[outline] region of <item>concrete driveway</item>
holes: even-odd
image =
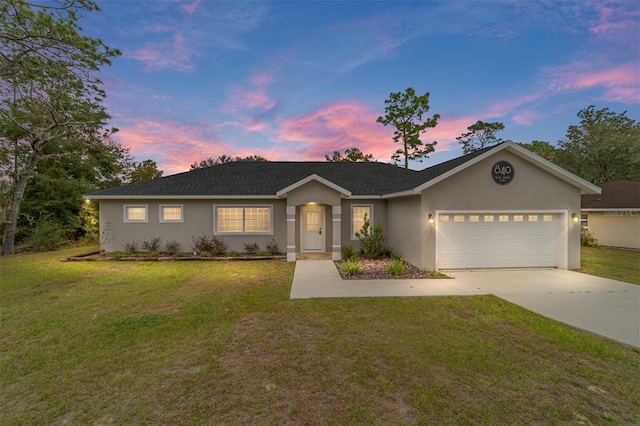
[[[501,298],[547,317],[633,346],[640,347],[640,286],[565,270],[502,270],[448,271],[447,275],[455,277],[450,280],[341,280],[333,261],[297,261],[290,298],[339,297],[395,297],[493,294]]]

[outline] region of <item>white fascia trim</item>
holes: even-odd
[[[534,164],[546,171],[567,182],[581,189],[581,194],[601,194],[601,188],[563,169],[543,158],[518,145],[513,142],[509,141],[503,143],[479,156],[474,158],[455,168],[415,188],[414,192],[418,193],[475,164],[505,149]]]
[[[190,195],[112,195],[108,195],[102,196],[101,195],[83,195],[83,199],[92,200],[256,200],[279,199],[279,197],[272,195]]]
[[[276,196],[281,197],[285,195],[292,190],[304,185],[312,181],[316,181],[340,193],[346,197],[351,197],[351,192],[321,177],[315,174],[313,174],[291,185],[276,192]]]
[[[640,211],[640,208],[581,208],[581,211],[587,212],[591,211],[592,212],[616,211]]]
[[[378,199],[382,199],[385,197],[382,195],[357,195],[353,196],[347,197],[348,200],[367,200]]]
[[[413,196],[417,195],[415,190],[408,190],[404,191],[388,194],[383,195],[382,198],[386,199],[391,198],[395,198],[409,196]]]

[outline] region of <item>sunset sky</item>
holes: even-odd
[[[392,141],[392,129],[375,123],[390,93],[413,87],[418,93],[431,92],[429,116],[440,113],[439,125],[424,134],[423,141],[438,141],[436,152],[422,162],[411,163],[412,169],[421,169],[463,154],[455,138],[478,120],[503,122],[506,129],[497,136],[519,142],[542,140],[554,143],[564,138],[569,125],[579,123],[576,113],[592,104],[640,120],[640,1],[464,1],[424,2],[330,1],[304,2],[136,1],[98,0],[101,12],[87,15],[82,24],[85,34],[100,38],[124,53],[101,73],[113,126],[120,129],[114,139],[126,146],[137,161],[152,159],[166,175],[188,170],[191,163],[210,157],[260,155],[270,160],[323,161],[325,154],[355,146],[386,163],[397,147]]]

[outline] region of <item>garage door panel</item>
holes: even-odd
[[[545,267],[558,265],[558,235],[557,228],[559,221],[557,216],[551,217],[552,221],[543,221],[541,215],[531,214],[540,220],[529,222],[529,214],[517,214],[494,213],[486,215],[494,218],[494,222],[484,221],[485,214],[480,214],[480,221],[470,222],[470,216],[477,218],[478,214],[456,214],[458,220],[464,217],[464,222],[452,220],[454,215],[448,215],[449,221],[438,221],[437,229],[438,268],[486,268],[509,267]],[[499,222],[499,216],[509,221]],[[521,221],[514,221],[515,215]]]

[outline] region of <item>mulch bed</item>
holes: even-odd
[[[335,263],[342,279],[349,280],[364,280],[387,279],[422,279],[431,278],[416,267],[404,261],[404,270],[402,274],[398,276],[394,276],[387,271],[386,265],[389,260],[388,258],[374,259],[359,258],[358,260],[362,263],[362,267],[357,275],[347,275],[342,272],[342,261],[336,261]]]

